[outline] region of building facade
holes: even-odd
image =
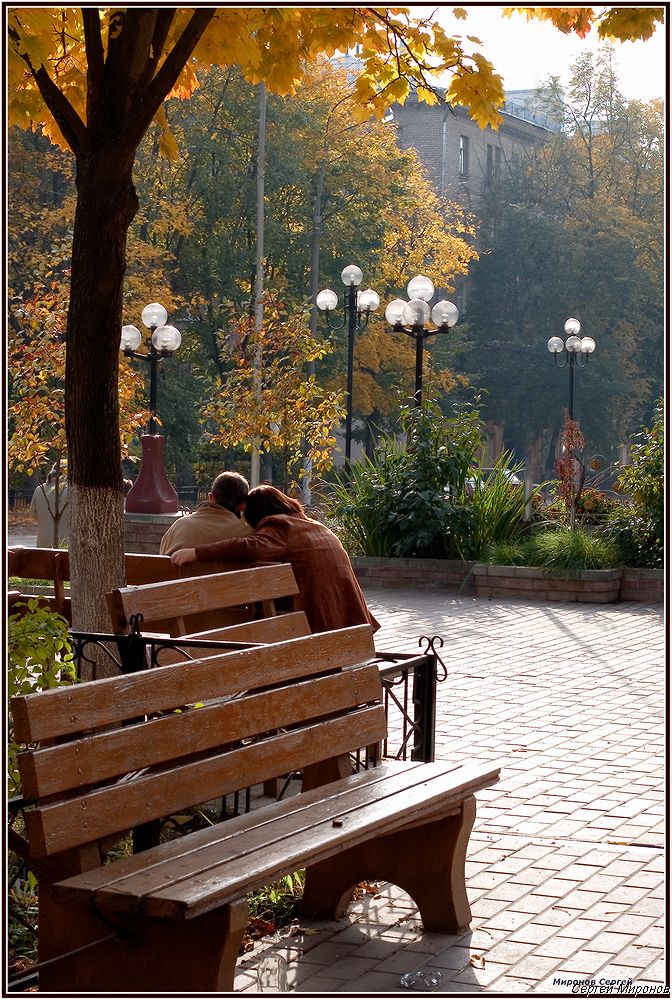
[[[517,114],[502,112],[500,128],[496,131],[489,126],[483,129],[471,118],[466,108],[444,104],[430,105],[418,101],[413,92],[404,105],[395,104],[392,109],[392,120],[396,127],[398,144],[402,149],[415,148],[438,193],[477,213],[484,196],[497,178],[502,177],[525,149],[536,148],[544,144],[551,132],[547,126],[529,118],[535,114],[530,109],[532,91],[512,92],[526,95],[528,103],[524,104],[521,99],[508,105],[517,108]]]

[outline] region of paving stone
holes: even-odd
[[[634,941],[634,936],[623,933],[614,933],[609,930],[600,933],[586,946],[587,950],[593,950],[599,952],[609,952],[613,954],[618,954]]]
[[[660,957],[660,948],[638,945],[636,941],[634,944],[624,949],[618,956],[620,963],[625,966],[634,966],[642,969],[646,968]]]
[[[526,979],[531,979],[538,980],[546,976],[552,971],[559,967],[561,960],[554,958],[539,956],[535,954],[526,957],[511,968],[511,974]]]
[[[353,980],[357,979],[361,976],[379,966],[379,960],[375,959],[356,956],[352,956],[347,959],[332,963],[330,967],[330,974],[335,978],[346,980]]]
[[[532,952],[535,948],[534,943],[510,940],[506,940],[497,944],[487,951],[486,958],[488,962],[504,963],[510,966]]]
[[[555,934],[555,928],[539,923],[531,922],[512,932],[509,938],[510,941],[523,942],[534,944],[539,944],[548,940]]]
[[[583,976],[591,976],[601,970],[603,966],[609,962],[613,957],[611,952],[588,951],[587,949],[582,949],[575,953],[562,964],[561,970],[561,974],[566,977],[574,975],[578,977]]]
[[[555,936],[544,944],[539,946],[534,949],[534,954],[546,957],[567,958],[575,952],[581,949],[585,944],[585,939]]]

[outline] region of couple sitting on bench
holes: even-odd
[[[218,561],[248,563],[290,562],[299,590],[297,609],[305,612],[312,632],[317,633],[360,624],[370,624],[375,632],[380,626],[368,609],[346,552],[335,534],[321,523],[307,516],[299,502],[270,485],[261,485],[248,492],[248,483],[236,473],[223,473],[214,481],[207,504],[202,504],[194,514],[176,521],[161,541],[161,554],[170,554],[173,564],[178,567],[196,561]]]

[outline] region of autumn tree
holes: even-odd
[[[487,391],[483,412],[505,428],[506,443],[524,455],[532,439],[544,435],[549,446],[546,472],[552,475],[555,446],[567,397],[567,378],[555,369],[545,347],[549,335],[561,334],[565,318],[578,315],[583,333],[596,339],[596,353],[576,384],[576,403],[582,429],[593,450],[611,454],[646,417],[660,391],[663,367],[663,102],[626,101],[620,92],[608,50],[600,58],[587,53],[578,59],[568,88],[562,92],[554,79],[541,91],[547,109],[555,107],[561,129],[496,187],[485,210],[481,257],[474,269],[468,318],[471,347],[460,359],[473,382]]]
[[[53,547],[59,546],[59,524],[69,504],[68,492],[62,489],[67,465],[64,396],[65,366],[65,326],[67,310],[67,282],[52,278],[50,287],[38,286],[29,294],[15,295],[11,297],[8,352],[9,388],[7,461],[10,472],[26,473],[32,476],[44,492],[53,523]],[[120,435],[120,457],[125,457],[133,439],[147,420],[148,413],[139,406],[137,400],[141,386],[141,378],[129,368],[119,381]],[[47,495],[46,484],[48,470],[53,464],[56,470],[53,493]]]
[[[310,284],[315,201],[319,199],[319,286],[339,287],[341,267],[353,259],[363,264],[367,282],[378,289],[383,301],[398,294],[415,273],[429,269],[437,284],[452,290],[455,275],[464,273],[475,253],[470,222],[457,205],[440,201],[424,174],[414,150],[401,151],[396,144],[394,127],[383,121],[355,122],[351,75],[336,63],[325,59],[309,70],[294,98],[267,96],[265,270],[268,285],[292,307],[301,308]],[[166,103],[166,119],[179,144],[173,161],[158,157],[158,126],[151,130],[138,152],[139,189],[143,206],[130,230],[175,261],[171,287],[190,325],[178,362],[165,372],[167,393],[173,381],[179,385],[173,414],[166,411],[167,453],[173,456],[190,411],[193,419],[199,408],[185,388],[185,369],[201,373],[200,386],[228,384],[228,356],[219,350],[219,332],[249,298],[254,250],[254,143],[247,136],[254,133],[258,96],[237,70],[213,67],[202,74],[198,102],[171,100]],[[390,336],[379,315],[356,341],[354,410],[368,428],[381,427],[398,412],[396,387],[411,395],[415,360],[405,338]],[[344,329],[330,336],[333,351],[307,368],[334,391],[342,387],[346,365],[346,335]],[[455,375],[447,367],[440,378],[447,388],[454,383]],[[318,323],[318,337],[327,333],[325,324]]]
[[[138,145],[156,116],[161,124],[164,99],[174,90],[186,98],[197,88],[197,64],[239,65],[248,81],[264,80],[271,91],[293,94],[308,61],[359,45],[364,68],[355,86],[362,119],[382,114],[392,101],[405,99],[411,81],[417,82],[419,99],[435,100],[429,74],[450,73],[447,100],[469,106],[477,122],[497,124],[497,108],[503,100],[502,84],[488,60],[479,53],[468,54],[461,39],[448,37],[438,24],[412,21],[405,12],[384,8],[44,8],[11,8],[8,13],[8,107],[11,120],[25,128],[40,124],[69,147],[75,156],[77,196],[66,342],[65,405],[72,515],[73,622],[80,628],[107,628],[103,594],[123,582],[122,503],[117,386],[127,232],[139,204],[133,181],[133,166]],[[591,8],[580,8],[581,22],[575,17],[568,30],[589,29]],[[166,125],[162,146],[170,154],[172,141]],[[618,7],[610,20],[618,21]]]
[[[308,374],[306,365],[326,355],[331,349],[327,341],[312,339],[308,328],[306,311],[288,314],[282,303],[267,295],[262,329],[256,331],[253,317],[246,316],[231,324],[219,336],[220,350],[231,366],[225,376],[216,379],[211,398],[201,410],[209,438],[227,448],[241,446],[248,451],[256,440],[261,453],[275,452],[281,456],[283,471],[283,488],[288,489],[303,477],[305,460],[309,461],[315,475],[323,474],[333,463],[333,428],[344,412],[343,393],[328,390],[319,385],[314,374]]]

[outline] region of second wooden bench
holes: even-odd
[[[488,765],[389,763],[353,775],[350,753],[385,737],[385,716],[370,627],[360,626],[117,677],[13,698],[15,737],[30,747],[19,757],[24,796],[27,800],[25,854],[38,869],[40,991],[137,993],[143,991],[230,992],[247,918],[246,893],[305,865],[304,913],[332,919],[346,909],[353,887],[365,879],[384,879],[401,887],[414,899],[426,930],[448,933],[462,930],[471,922],[463,867],[475,810],[474,792],[497,781],[498,769]],[[303,793],[142,852],[105,863],[106,853],[127,829],[294,770],[304,771]]]

